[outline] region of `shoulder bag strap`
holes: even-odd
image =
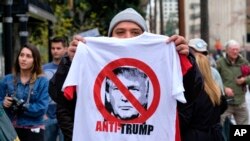
[[[25,104],[29,104],[30,100],[31,93],[33,92],[34,83],[30,83],[29,86],[29,91],[28,95],[27,100],[25,103]]]

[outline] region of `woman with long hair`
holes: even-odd
[[[208,59],[207,56],[206,56],[202,54],[198,53],[196,54],[195,55],[196,61],[197,63],[204,80],[204,87],[205,91],[209,97],[213,105],[213,106],[220,105],[221,92],[219,87],[218,85],[213,78],[211,70],[211,67]]]
[[[45,113],[48,106],[49,99],[48,90],[48,80],[43,74],[41,66],[41,59],[40,54],[37,48],[31,44],[27,44],[22,47],[18,53],[17,57],[14,64],[13,73],[7,75],[1,80],[0,85],[0,100],[16,131],[21,141],[44,141],[44,124],[43,117]]]
[[[185,113],[186,117],[182,119],[180,123],[181,123],[182,141],[225,141],[222,133],[222,127],[220,123],[220,118],[221,114],[225,111],[227,107],[227,103],[224,97],[223,99],[221,90],[216,82],[213,78],[209,61],[206,55],[199,53],[195,53],[196,62],[201,73],[203,77],[204,85],[203,89],[199,95],[193,103],[187,106],[181,105],[185,107],[180,113]]]

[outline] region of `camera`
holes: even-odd
[[[13,100],[12,99],[12,104],[10,108],[11,108],[11,111],[15,114],[20,114],[24,112],[27,108],[27,105],[23,99],[18,99],[17,97],[13,96],[11,96]]]

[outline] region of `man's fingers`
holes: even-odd
[[[168,38],[167,42],[173,42],[171,41],[175,42],[175,41],[178,37],[178,35],[172,35],[172,36]]]
[[[167,41],[167,42],[171,42],[172,41],[176,44],[187,44],[187,42],[183,36],[177,35],[173,35],[170,37],[169,38]]]
[[[76,51],[76,49],[78,45],[79,41],[80,42],[86,43],[85,39],[83,39],[85,38],[79,35],[75,35],[73,38],[73,39],[70,43],[70,45],[68,49],[68,55],[70,59],[71,60],[72,60]]]
[[[179,54],[182,54],[188,56],[189,52],[190,51],[184,50],[179,51]]]
[[[189,48],[187,44],[187,42],[183,36],[178,35],[174,35],[170,37],[167,41],[167,43],[171,42],[175,42],[174,43],[176,46],[176,50],[177,50],[179,54],[188,55],[189,53]]]
[[[187,44],[187,42],[183,36],[175,35],[171,36],[167,41],[167,43],[172,42],[173,42],[177,45],[183,44]]]
[[[68,51],[68,55],[70,59],[71,60],[72,60],[76,51],[77,46],[78,42],[77,40],[73,40],[70,44],[70,46],[67,51]]]
[[[76,35],[73,37],[73,41],[80,41],[85,43],[85,41],[84,37],[80,36],[81,35]]]
[[[79,40],[78,42],[78,40],[74,40],[70,42],[70,47],[72,47],[73,45],[73,47],[78,45]]]
[[[176,46],[176,50],[177,50],[179,54],[182,54],[187,56],[189,53],[189,47],[187,45],[183,44]]]
[[[187,43],[184,37],[183,36],[179,36],[175,41],[176,44],[187,44]]]

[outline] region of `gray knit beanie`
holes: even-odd
[[[148,31],[145,19],[136,11],[132,8],[128,8],[124,10],[115,15],[111,21],[110,24],[108,32],[108,36],[110,37],[115,26],[119,23],[125,21],[130,21],[135,23],[141,27],[143,31]]]

